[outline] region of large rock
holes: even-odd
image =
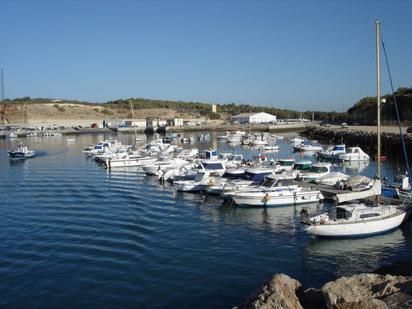
[[[301,305],[297,296],[297,291],[301,286],[300,282],[284,274],[277,274],[268,282],[254,294],[242,305],[238,308],[244,309],[255,308],[264,309],[298,309],[303,308]]]
[[[409,294],[412,282],[410,277],[373,274],[360,274],[349,277],[342,277],[335,281],[327,283],[322,289],[327,307],[330,308],[337,308],[341,309],[346,308],[404,308],[402,304],[406,304],[412,300],[411,294]]]

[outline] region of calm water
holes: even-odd
[[[397,259],[408,258],[412,253],[412,227],[410,223],[389,234],[357,240],[316,240],[305,234],[299,222],[300,207],[287,207],[263,209],[236,208],[222,205],[218,199],[195,194],[177,194],[171,185],[160,186],[155,178],[144,176],[133,170],[109,172],[91,160],[86,160],[81,151],[84,146],[101,141],[105,136],[78,136],[75,143],[67,143],[67,137],[29,138],[23,140],[40,155],[26,162],[10,163],[6,152],[19,141],[0,140],[0,206],[1,212],[0,235],[0,304],[16,307],[64,307],[85,306],[161,308],[229,308],[240,303],[261,283],[277,272],[284,272],[298,279],[306,286],[318,286],[340,275],[372,270],[380,265]],[[200,148],[207,148],[214,144],[221,150],[253,155],[258,151],[238,146],[234,148],[215,142],[196,144]],[[347,173],[357,173],[360,169],[365,175],[372,176],[374,172],[373,162],[368,165],[344,167]],[[291,147],[282,141],[279,157],[291,156]],[[385,162],[383,174],[391,177],[398,167]],[[126,143],[132,141],[133,135],[120,135],[120,139]],[[322,206],[312,205],[313,211]]]

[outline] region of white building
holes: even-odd
[[[248,123],[258,123],[256,124],[263,123],[271,123],[276,122],[276,116],[263,112],[259,112],[261,113],[245,113],[234,116],[231,118],[232,122],[241,124]]]

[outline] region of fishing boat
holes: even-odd
[[[380,164],[381,150],[380,105],[381,101],[380,92],[380,46],[381,42],[380,31],[380,21],[376,21],[377,81],[377,157],[376,178],[370,190],[366,190],[358,192],[353,192],[346,194],[337,195],[337,202],[352,201],[352,202],[335,206],[329,213],[325,213],[312,217],[304,213],[303,223],[307,225],[306,231],[312,235],[324,237],[358,237],[387,232],[400,226],[405,219],[406,215],[406,211],[393,205],[383,205],[380,200],[381,188],[380,178],[381,172]],[[376,193],[375,196],[375,202],[369,204],[358,202],[361,198],[371,196],[369,191]]]
[[[11,151],[8,152],[8,156],[9,156],[11,160],[23,160],[34,157],[35,156],[35,152],[33,150],[29,150],[26,145],[22,144],[19,144],[15,150]]]

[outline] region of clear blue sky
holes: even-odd
[[[226,103],[245,103],[303,110],[345,110],[363,96],[375,94],[374,20],[378,18],[382,19],[382,30],[390,58],[395,87],[412,85],[412,1],[340,1],[336,0],[314,1],[251,1],[229,0],[201,1],[193,0],[179,1],[135,0],[131,1],[79,0],[75,1],[35,0],[26,1],[2,0],[0,4],[0,61],[5,67],[6,97],[12,98],[24,96],[66,98],[99,102],[120,98],[137,97],[191,101]],[[388,82],[383,79],[383,92],[389,92]]]

